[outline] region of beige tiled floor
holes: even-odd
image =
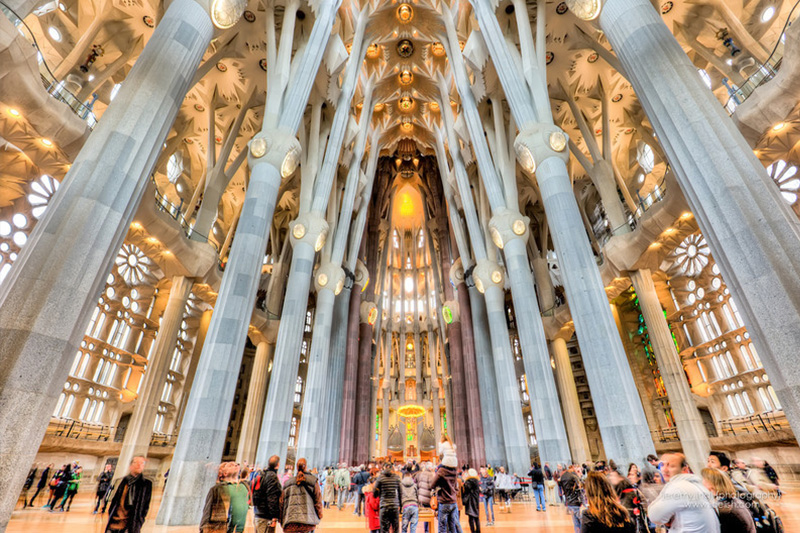
[[[74,502],[70,513],[50,513],[40,508],[15,511],[6,533],[102,533],[105,525],[105,517],[91,514],[92,507],[91,494],[80,494]],[[499,506],[495,506],[496,520],[495,526],[486,527],[482,509],[481,522],[482,532],[497,533],[539,533],[543,532],[572,533],[571,519],[565,512],[563,507],[549,507],[546,513],[535,512],[535,504],[523,502],[515,502],[510,513],[503,512]],[[356,532],[367,531],[365,519],[353,516],[351,504],[342,511],[335,509],[325,511],[324,517],[318,531],[348,531]],[[784,521],[786,533],[800,532],[800,494],[793,493],[785,496],[782,501],[770,503]],[[196,533],[198,528],[194,526],[172,527],[156,526],[154,521],[160,499],[160,492],[156,497],[143,533]],[[462,513],[462,528],[465,533],[469,531],[466,518]],[[253,532],[252,524],[248,524],[246,532]],[[417,531],[423,532],[421,524]]]

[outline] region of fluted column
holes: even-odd
[[[795,434],[800,436],[800,378],[796,349],[800,342],[800,224],[758,159],[717,100],[697,76],[696,69],[651,4],[645,0],[608,0],[598,20],[624,68],[674,171],[677,179],[739,309]]]
[[[569,445],[573,461],[580,464],[592,458],[585,429],[582,413],[573,374],[569,353],[564,339],[557,338],[550,342],[550,348],[555,364],[556,381],[559,389],[563,416],[569,441]]]
[[[466,394],[466,403],[465,408],[466,412],[467,428],[470,446],[470,466],[486,464],[486,459],[481,405],[480,388],[478,382],[478,372],[475,349],[475,339],[471,311],[470,300],[466,284],[463,280],[457,285],[456,289],[459,306],[459,312],[461,320],[462,338],[463,370],[464,385]]]
[[[162,317],[154,348],[143,377],[144,382],[132,414],[119,455],[119,464],[126,465],[137,455],[147,456],[160,401],[176,344],[187,301],[193,285],[193,280],[182,276],[175,276],[172,280],[168,301]],[[127,475],[126,469],[118,469],[117,478]]]
[[[636,292],[662,379],[667,392],[675,420],[681,444],[692,469],[696,472],[700,471],[705,465],[710,447],[708,436],[691,392],[682,363],[673,339],[671,331],[665,317],[649,270],[644,269],[629,273]]]
[[[356,444],[357,428],[355,424],[357,407],[357,390],[358,386],[360,345],[359,345],[361,293],[363,285],[356,283],[353,287],[350,297],[349,306],[349,318],[347,326],[344,372],[342,394],[342,412],[340,428],[340,445],[339,462],[345,462],[349,465],[353,464]]]
[[[241,464],[246,463],[254,466],[258,441],[258,437],[269,378],[269,365],[274,353],[275,345],[262,340],[257,345],[252,373],[250,379],[246,404],[241,426],[241,430],[237,452],[236,462]]]
[[[158,152],[186,94],[196,68],[214,32],[208,13],[192,0],[175,0],[160,22],[115,99],[73,163],[42,219],[38,222],[0,290],[0,410],[0,468],[8,473],[0,499],[0,530],[6,527],[26,474],[18,466],[32,463],[94,307],[140,202]]]
[[[369,460],[370,446],[373,440],[374,430],[373,425],[375,421],[370,419],[371,399],[371,385],[373,380],[372,367],[373,338],[372,327],[367,321],[362,320],[359,327],[358,362],[358,370],[356,384],[357,389],[355,425],[354,464],[364,464]]]

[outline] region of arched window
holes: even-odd
[[[179,151],[177,151],[169,157],[167,165],[167,176],[170,183],[175,184],[184,172],[184,165],[183,154]]]
[[[739,412],[733,399],[732,396],[728,395],[727,394],[726,399],[731,417],[735,417],[739,416]]]
[[[768,393],[767,393],[765,388],[762,387],[757,389],[757,392],[762,403],[764,407],[765,412],[773,412],[773,407]]]
[[[746,411],[745,410],[744,404],[741,395],[738,393],[736,393],[734,398],[737,406],[738,412],[744,415]]]
[[[535,445],[536,443],[534,427],[532,417],[529,413],[526,418],[528,433],[529,437],[529,441],[531,445]]]
[[[773,388],[770,384],[767,388],[767,390],[771,399],[776,410],[782,410],[782,406]]]
[[[303,378],[299,375],[296,382],[294,398],[294,403],[300,403],[302,398],[303,386]]]
[[[290,434],[289,439],[288,446],[292,447],[296,445],[297,425],[297,417],[292,417],[290,429]]]
[[[698,360],[696,363],[701,376],[702,381],[705,382],[707,381],[707,377],[704,370],[702,363]]]
[[[64,405],[66,398],[66,393],[62,392],[59,397],[56,407],[53,413],[54,418],[55,417],[59,417],[62,409]]]
[[[653,171],[655,164],[655,157],[652,148],[647,144],[641,141],[637,142],[637,161],[644,172],[648,174]]]
[[[747,411],[750,414],[754,414],[754,409],[748,394],[746,390],[742,392],[742,397],[744,401]]]
[[[738,370],[735,364],[731,354],[729,350],[725,352],[725,357],[733,375],[734,375],[738,374]]]
[[[530,400],[527,389],[526,379],[525,375],[519,376],[519,385],[522,398],[522,402],[528,403]]]

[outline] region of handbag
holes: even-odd
[[[433,511],[434,509],[434,511],[438,509],[438,498],[435,492],[431,496],[430,502],[430,506]]]

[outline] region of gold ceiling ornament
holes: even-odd
[[[445,50],[444,46],[440,41],[439,43],[438,41],[431,44],[431,48],[432,54],[436,57],[443,57],[445,54]]]
[[[369,46],[366,53],[366,57],[369,59],[376,59],[380,56],[380,52],[381,50],[379,45],[375,43],[374,43],[370,45]]]
[[[434,112],[438,112],[440,109],[440,108],[439,104],[435,101],[431,101],[429,105],[429,109]]]
[[[409,404],[398,407],[397,412],[398,416],[406,418],[418,418],[423,416],[426,414],[426,410],[423,406],[412,404]]]
[[[399,101],[399,109],[404,112],[409,112],[412,110],[414,102],[410,96],[402,96]]]
[[[398,8],[396,14],[398,21],[404,24],[408,23],[412,20],[414,16],[414,12],[412,7],[406,3],[402,3]]]
[[[414,77],[411,71],[406,69],[401,72],[399,76],[399,80],[400,84],[406,86],[410,85],[413,81]]]

